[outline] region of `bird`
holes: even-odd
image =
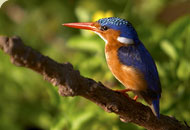
[[[137,100],[138,97],[143,98],[150,106],[153,112],[156,117],[160,118],[160,114],[159,101],[161,97],[161,92],[162,92],[160,79],[159,78],[158,71],[155,63],[152,57],[144,45],[140,40],[136,31],[132,24],[128,21],[122,18],[114,17],[109,17],[107,18],[102,18],[95,22],[66,23],[61,25],[65,26],[80,29],[90,30],[94,32],[100,36],[105,42],[105,55],[108,67],[112,73],[119,82],[124,85],[126,89],[118,90],[119,92],[124,93],[131,91],[135,94],[134,100]]]

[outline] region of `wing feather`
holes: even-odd
[[[139,43],[141,44],[127,46],[123,46],[118,49],[118,56],[121,63],[128,66],[131,66],[137,69],[143,73],[144,77],[147,82],[148,88],[156,93],[157,93],[155,96],[158,94],[160,97],[161,93],[161,87],[160,80],[159,78],[157,69],[155,63],[150,54],[146,49],[142,43]]]

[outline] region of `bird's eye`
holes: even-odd
[[[105,31],[109,29],[108,28],[107,26],[101,26],[100,29],[101,31]]]

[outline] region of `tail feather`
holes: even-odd
[[[156,99],[152,100],[152,107],[151,107],[153,111],[154,114],[159,118],[160,118],[159,105],[159,97]]]

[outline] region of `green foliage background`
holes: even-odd
[[[161,113],[174,116],[178,119],[190,123],[190,43],[190,17],[189,13],[182,13],[179,15],[180,10],[187,8],[186,6],[172,10],[169,6],[188,5],[182,3],[189,1],[154,0],[156,1],[148,0],[98,0],[94,1],[90,0],[58,0],[54,1],[50,0],[10,0],[4,4],[0,10],[0,35],[19,35],[27,45],[54,59],[59,62],[70,62],[74,65],[75,69],[79,69],[82,75],[89,77],[102,82],[108,86],[115,88],[124,88],[112,75],[108,69],[105,61],[104,50],[104,42],[97,36],[85,31],[63,27],[60,24],[70,22],[83,22],[92,21],[92,18],[99,10],[104,12],[111,11],[115,16],[124,18],[132,22],[136,29],[140,38],[155,59],[161,80],[163,91],[161,101]],[[0,129],[3,130],[49,129],[54,130],[122,130],[126,129],[133,130],[142,130],[142,128],[129,123],[122,123],[117,116],[111,113],[107,113],[94,104],[80,97],[60,97],[57,92],[57,88],[43,80],[41,76],[30,70],[14,66],[10,62],[9,57],[0,50]],[[171,19],[172,15],[175,18]]]

